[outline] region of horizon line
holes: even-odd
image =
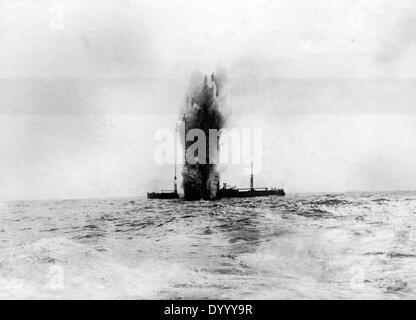
[[[94,200],[117,199],[145,198],[146,198],[146,194],[141,195],[127,195],[119,196],[93,197],[78,197],[70,198],[72,197],[62,198],[41,198],[11,199],[0,199],[0,203],[10,202],[31,201],[65,201],[88,200]],[[358,190],[336,191],[307,191],[293,192],[289,192],[285,190],[286,195],[311,194],[335,194],[360,193],[386,193],[409,192],[416,192],[416,189],[398,189],[396,190]],[[211,200],[214,201],[219,201],[217,200]],[[178,194],[184,194],[183,193]]]

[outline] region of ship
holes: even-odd
[[[161,192],[148,192],[147,195],[147,199],[177,199],[179,198],[179,194],[174,190],[161,190]]]
[[[220,87],[217,87],[217,78],[213,73],[210,80],[205,76],[200,87],[192,95],[187,97],[186,102],[186,110],[183,118],[184,166],[182,172],[183,198],[187,200],[218,200],[224,198],[239,198],[273,196],[285,196],[284,189],[261,187],[254,188],[253,165],[253,161],[251,164],[250,187],[246,188],[227,187],[224,183],[222,189],[220,186],[220,175],[216,165],[219,163],[219,136],[216,136],[216,153],[211,156],[211,144],[215,145],[215,140],[211,141],[215,136],[211,137],[211,130],[219,131],[222,127],[224,122],[224,118],[219,110],[219,107],[221,98],[219,94]],[[176,177],[176,142],[175,144],[175,164],[174,189],[147,193],[147,199],[173,199],[180,198],[177,188]],[[210,151],[206,153],[202,153],[203,158],[199,159],[199,147],[197,148],[198,156],[195,156],[194,145],[194,137],[191,139],[186,138],[189,131],[197,129],[205,134],[204,144]],[[188,161],[188,150],[192,146],[191,153],[197,161]],[[211,160],[216,158],[216,161],[212,163]],[[178,127],[174,128],[178,134]]]
[[[227,187],[227,183],[223,183],[223,187],[218,190],[218,198],[238,198],[253,197],[276,196],[285,196],[285,192],[284,189],[270,188],[264,187],[258,188],[254,188],[253,164],[251,161],[250,188],[245,188]]]
[[[277,196],[285,196],[285,192],[284,189],[271,188],[265,187],[259,187],[255,188],[254,186],[253,163],[251,163],[250,188],[244,188],[228,187],[227,183],[223,183],[222,188],[218,188],[218,191],[216,199],[227,198],[241,198],[254,197]],[[177,188],[176,165],[175,163],[174,190],[161,190],[161,192],[147,192],[147,199],[179,199],[180,197]]]
[[[223,187],[218,189],[217,199],[226,198],[241,198],[254,197],[277,196],[285,196],[285,192],[284,189],[261,187],[254,188],[253,173],[251,173],[250,180],[250,188],[245,188],[227,187],[227,183],[223,183]],[[179,194],[177,190],[176,178],[176,174],[175,172],[174,183],[174,190],[161,190],[161,192],[147,192],[147,199],[178,199],[180,198]]]

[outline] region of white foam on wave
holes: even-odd
[[[315,298],[381,298],[414,297],[416,282],[413,275],[416,268],[416,202],[407,198],[414,195],[362,195],[332,196],[301,195],[275,199],[270,198],[213,203],[167,202],[150,204],[144,200],[97,200],[24,203],[9,204],[0,216],[0,246],[0,298],[49,299],[64,298],[68,299],[203,298],[234,299],[255,298],[272,299]]]
[[[132,266],[117,259],[106,253],[98,252],[88,245],[75,242],[62,237],[47,238],[2,252],[0,259],[0,298],[5,299],[104,299],[108,298],[117,299],[142,299],[157,298],[160,291],[167,286],[170,281],[175,278],[182,267],[176,264],[149,259]]]

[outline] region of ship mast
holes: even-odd
[[[219,193],[220,187],[220,180],[219,165],[220,167],[219,160],[219,136],[217,136],[217,155],[216,153],[217,161],[217,165],[216,163],[217,167],[218,173],[217,190],[217,194]]]
[[[254,186],[253,171],[253,161],[251,161],[251,169],[250,184],[250,189],[253,190],[254,190]]]
[[[175,133],[174,150],[174,193],[177,193],[177,166],[176,162],[177,148],[177,140],[176,142],[177,136],[177,125],[175,125]]]
[[[182,119],[184,123],[184,140],[183,144],[184,150],[184,164],[185,166],[187,162],[186,155],[186,136],[187,132],[186,121],[186,115],[184,114]]]

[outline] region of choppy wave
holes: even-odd
[[[0,298],[49,299],[69,298],[120,299],[168,298],[176,299],[205,298],[230,299],[277,299],[378,298],[391,299],[415,297],[416,281],[413,276],[416,265],[416,194],[411,192],[390,193],[302,194],[276,197],[189,202],[178,200],[115,199],[50,201],[29,201],[2,203],[0,210]]]

